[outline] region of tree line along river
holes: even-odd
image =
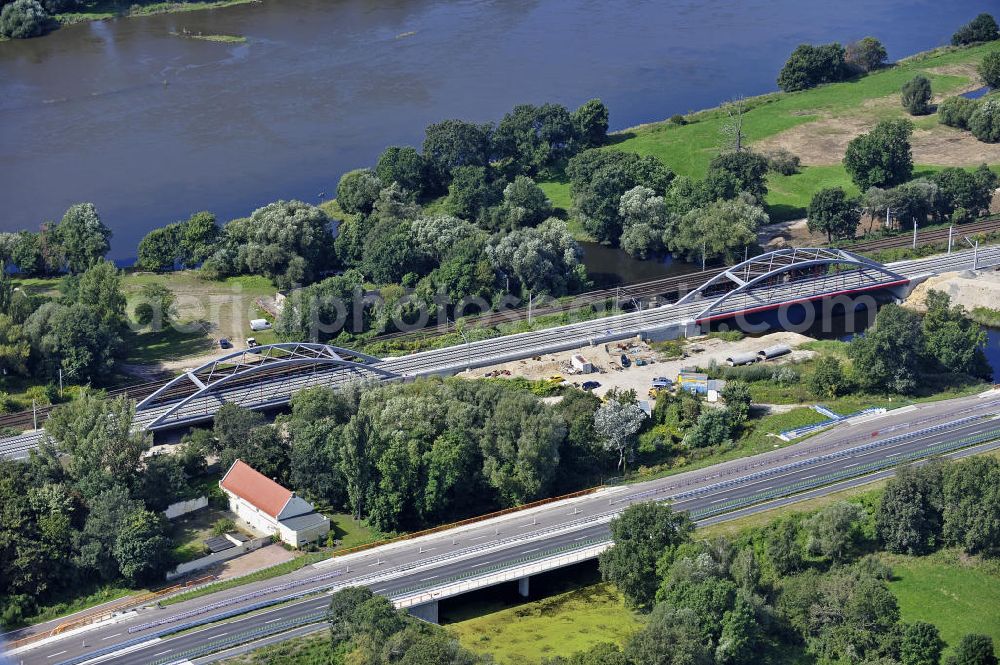
[[[229,8],[70,25],[42,38],[0,43],[0,154],[5,165],[0,194],[5,203],[0,230],[36,229],[77,201],[93,201],[114,233],[111,258],[132,258],[139,239],[149,230],[207,208],[223,221],[244,215],[272,200],[298,198],[313,203],[332,194],[341,173],[373,163],[386,144],[419,144],[426,124],[448,118],[494,121],[516,103],[554,101],[572,107],[596,95],[610,107],[612,130],[714,105],[738,94],[750,95],[775,90],[775,74],[798,42],[848,41],[872,34],[884,41],[892,59],[945,43],[956,25],[986,8],[978,1],[845,0],[837,3],[759,0],[735,3],[670,0],[666,2],[533,0],[498,1],[480,0],[268,0]],[[588,269],[629,281],[668,272],[669,266],[627,261],[618,253],[587,247]],[[183,35],[243,35],[244,43],[218,43]]]

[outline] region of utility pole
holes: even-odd
[[[530,324],[532,321],[532,299],[533,299],[531,291],[529,289],[528,316],[528,323]]]
[[[918,224],[916,218],[914,218],[913,223],[913,237],[912,246],[915,251],[917,247],[917,236]]]
[[[37,413],[36,402],[33,398],[32,402],[33,420],[34,426],[34,430],[38,430]]]
[[[704,272],[706,268],[706,259],[707,245],[707,241],[703,241],[702,266],[702,271]]]
[[[947,253],[950,254],[952,251],[953,237],[953,233],[954,227],[952,224],[949,228],[948,247]]]
[[[887,205],[886,213],[886,217],[885,226],[888,229],[890,225],[890,209]]]
[[[58,371],[59,381],[59,395],[61,399],[63,396],[63,372],[60,366]]]
[[[974,249],[973,266],[973,271],[976,271],[978,268],[978,250],[979,242],[977,239],[974,243],[968,236],[964,236],[965,241]]]

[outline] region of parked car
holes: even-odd
[[[581,386],[583,390],[588,391],[598,388],[601,384],[597,381],[590,380],[583,382],[582,386]]]
[[[222,349],[228,349],[232,348],[232,344],[229,339],[225,338],[220,338],[218,341],[219,347]]]
[[[246,340],[246,347],[249,349],[256,348],[254,347],[260,346],[254,337],[248,337]]]
[[[662,377],[654,377],[652,380],[653,384],[660,383],[664,383],[662,384],[669,385],[673,383],[670,379],[660,376]]]
[[[631,363],[631,362],[626,354],[621,354],[620,358],[621,366],[624,367],[630,367]]]

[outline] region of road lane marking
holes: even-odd
[[[433,576],[426,577],[421,579],[420,581],[426,581],[434,579],[438,577],[438,575],[431,575]]]
[[[116,634],[110,635],[102,638],[102,642],[104,640],[106,640],[122,635],[122,633],[118,633]]]
[[[537,551],[542,548],[537,547],[535,548],[534,548],[527,550],[524,551],[525,554]]]
[[[276,619],[272,619],[265,622],[265,624],[267,624],[275,622],[281,620],[281,618],[274,618]]]
[[[52,657],[58,656],[67,652],[67,650],[64,650],[47,656],[47,658],[54,658]]]
[[[490,537],[490,534],[486,534],[486,535],[469,538],[469,540],[477,540]]]
[[[484,562],[470,566],[471,568],[483,566],[492,563],[491,561],[487,561],[485,562]]]
[[[154,658],[158,656],[164,655],[171,652],[172,650],[173,649],[169,649],[164,651],[153,654],[150,656]]]

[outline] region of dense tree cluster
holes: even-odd
[[[923,319],[909,310],[893,304],[885,305],[879,312],[872,327],[862,336],[855,337],[850,344],[849,353],[854,365],[854,379],[862,389],[874,392],[912,393],[916,391],[922,373],[940,371],[962,373],[983,377],[991,376],[990,368],[982,349],[986,338],[984,330],[968,319],[962,306],[951,306],[949,297],[942,292],[930,291],[926,301],[927,311]]]
[[[1000,30],[998,30],[998,25],[994,17],[987,13],[981,13],[971,21],[957,30],[953,35],[951,41],[953,45],[957,46],[990,41],[1000,38]]]
[[[204,469],[202,456],[185,451],[175,455],[144,457],[150,443],[147,437],[132,430],[134,405],[125,399],[105,400],[102,396],[85,392],[81,397],[54,410],[46,422],[43,442],[27,462],[0,460],[0,624],[13,627],[34,612],[37,605],[102,584],[125,584],[137,586],[159,580],[172,563],[166,523],[160,512],[171,502],[192,496],[191,480]]]
[[[959,547],[969,554],[997,555],[1000,551],[1000,527],[995,518],[1000,508],[1000,463],[989,457],[975,457],[958,464],[935,463],[919,467],[902,469],[887,485],[876,513],[876,533],[888,551],[909,554],[926,554],[945,546]]]
[[[203,211],[193,214],[189,219],[153,230],[142,239],[138,247],[137,265],[141,268],[155,271],[170,270],[179,265],[186,267],[197,267],[205,261],[216,251],[220,236],[220,230],[212,213]]]
[[[712,160],[705,178],[697,183],[685,177],[677,178],[655,158],[614,151],[584,151],[570,161],[567,171],[570,180],[574,211],[590,234],[602,242],[621,246],[627,253],[642,258],[667,249],[692,261],[703,257],[730,259],[742,255],[748,246],[756,246],[756,230],[768,221],[761,205],[767,193],[766,180],[769,164],[768,158],[747,150],[722,152]]]
[[[885,218],[887,210],[903,229],[925,223],[928,219],[936,223],[950,221],[960,223],[988,213],[990,203],[998,182],[997,176],[985,164],[972,171],[954,167],[943,169],[926,178],[918,178],[889,189],[874,187],[868,189],[859,204],[877,219]]]
[[[804,90],[820,84],[841,81],[851,74],[845,59],[845,49],[838,43],[816,46],[802,43],[793,51],[779,73],[777,81],[779,88],[786,92]]]
[[[39,233],[23,231],[4,241],[2,249],[7,255],[0,258],[13,263],[21,274],[28,276],[55,274],[65,271],[75,274],[81,273],[103,259],[110,248],[111,230],[102,222],[94,205],[90,203],[80,203],[72,206],[67,210],[59,224],[45,223]]]
[[[925,622],[902,622],[897,601],[887,584],[893,573],[880,556],[868,554],[882,545],[891,552],[925,553],[943,545],[955,545],[971,553],[996,554],[1000,535],[993,518],[1000,509],[1000,494],[996,490],[1000,465],[989,457],[948,464],[938,462],[918,469],[903,468],[875,504],[836,502],[810,515],[795,514],[742,532],[732,541],[722,538],[694,542],[691,521],[662,504],[644,503],[631,506],[611,523],[613,546],[600,556],[601,575],[621,590],[630,606],[650,613],[642,628],[620,647],[606,643],[571,657],[548,660],[546,665],[659,665],[664,663],[718,665],[760,663],[778,650],[801,648],[818,663],[877,663],[885,665],[939,665],[945,646],[936,626]],[[994,648],[989,637],[972,634],[955,644],[947,663],[994,663]]]
[[[290,484],[310,499],[351,513],[383,531],[418,529],[518,504],[593,483],[615,463],[594,428],[594,414],[600,402],[590,394],[574,391],[550,407],[528,391],[493,382],[421,380],[411,384],[349,389],[338,392],[323,388],[306,390],[294,395],[291,415],[281,428],[264,425],[258,415],[227,404],[219,413],[214,431],[195,434],[195,441],[218,455],[223,466],[239,457],[268,476]]]
[[[387,598],[375,595],[366,587],[348,587],[332,595],[327,618],[330,628],[331,644],[335,653],[343,655],[337,662],[377,665],[479,665],[493,662],[491,658],[477,655],[467,650],[442,628],[413,618],[404,610],[397,610]]]
[[[242,274],[264,275],[273,279],[281,289],[313,281],[332,266],[333,235],[331,221],[320,208],[295,200],[275,202],[254,211],[250,217],[232,220],[223,227],[218,249],[206,259],[202,269],[213,278]]]
[[[35,37],[43,34],[51,28],[53,22],[49,13],[43,5],[36,0],[16,0],[4,5],[0,13],[0,36],[8,38],[21,39]]]
[[[125,329],[125,299],[121,286],[121,273],[109,262],[99,261],[81,274],[64,276],[59,284],[60,295],[51,299],[29,295],[22,290],[13,291],[6,271],[0,270],[0,353],[0,366],[12,373],[52,380],[62,371],[64,377],[82,383],[107,377],[111,374],[122,350],[122,335]]]

